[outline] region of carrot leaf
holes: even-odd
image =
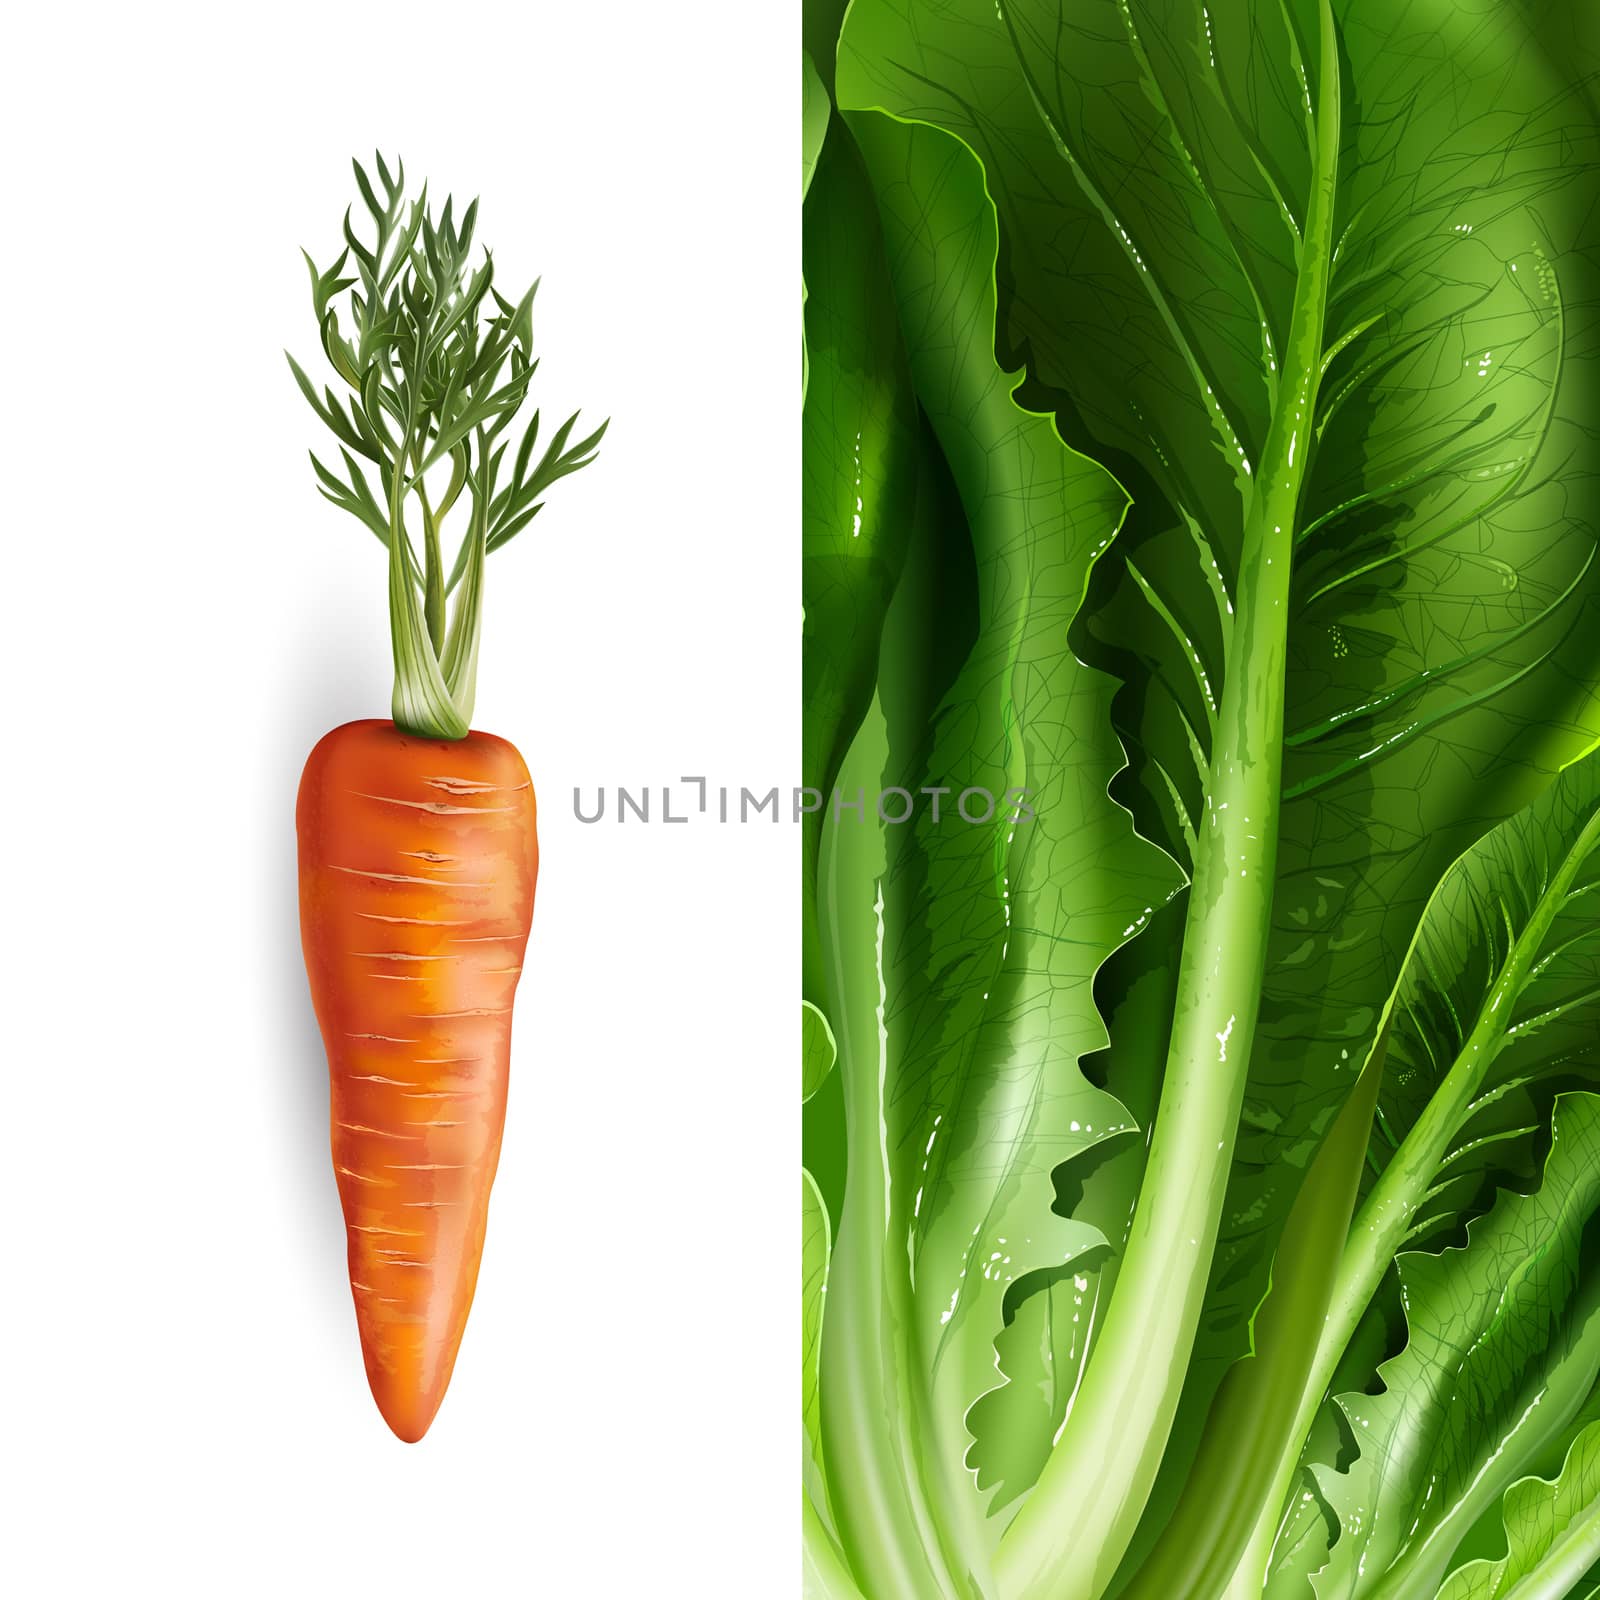
[[[303,250],[323,355],[348,393],[318,386],[291,354],[287,357],[296,386],[338,443],[343,474],[311,453],[318,492],[366,526],[390,551],[390,610],[396,674],[394,718],[406,730],[443,739],[465,736],[474,698],[485,555],[507,542],[536,515],[551,484],[594,461],[606,423],[568,449],[579,416],[569,418],[530,469],[540,421],[537,410],[515,431],[539,363],[533,354],[532,307],[539,281],[513,300],[499,292],[491,252],[473,249],[480,206],[476,197],[457,215],[452,196],[435,213],[424,186],[408,200],[404,165],[375,154],[372,168],[352,162],[359,203],[344,212],[340,252],[325,269]],[[465,497],[463,536],[448,567],[443,554],[445,525]],[[495,489],[507,454],[513,464],[503,488]]]

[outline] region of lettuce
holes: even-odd
[[[1593,1510],[1600,1497],[1600,1422],[1592,1422],[1575,1437],[1557,1480],[1551,1484],[1535,1477],[1519,1480],[1504,1495],[1505,1527],[1510,1547],[1506,1557],[1496,1561],[1478,1560],[1458,1568],[1439,1592],[1439,1600],[1506,1600],[1534,1581],[1545,1593],[1572,1593],[1592,1563],[1600,1559],[1600,1519]]]
[[[1600,406],[1600,122],[1556,10],[1357,0],[854,0],[847,16],[808,14],[805,115],[804,782],[822,797],[804,835],[808,1572],[840,1575],[868,1599],[1098,1600],[1099,1595],[1430,1595],[1513,1524],[1510,1497],[1584,1415],[1600,1364],[1600,1268],[1587,1231],[1598,947],[1600,491],[1591,444]]]

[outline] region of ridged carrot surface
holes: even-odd
[[[479,732],[448,740],[419,737],[375,719],[337,727],[316,746],[304,770],[297,809],[302,937],[311,990],[330,1066],[332,1155],[347,1228],[351,1284],[369,1383],[384,1418],[401,1440],[416,1441],[428,1430],[448,1385],[475,1289],[505,1115],[513,1000],[531,924],[538,859],[533,788],[521,756],[507,741]]]

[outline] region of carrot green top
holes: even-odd
[[[592,461],[607,424],[569,447],[577,413],[560,426],[534,464],[540,416],[536,409],[514,443],[509,431],[538,364],[532,354],[532,305],[538,281],[514,304],[494,288],[491,256],[471,265],[477,199],[455,221],[449,197],[435,219],[424,187],[415,202],[405,199],[403,163],[392,174],[379,154],[376,188],[358,162],[352,165],[375,236],[370,244],[359,239],[347,209],[343,225],[345,248],[323,273],[306,254],[323,351],[350,394],[318,389],[291,355],[289,363],[306,399],[339,441],[343,475],[311,456],[322,494],[363,521],[388,549],[390,618],[395,670],[393,720],[406,731],[429,737],[460,738],[468,732],[475,692],[485,555],[509,541],[539,512],[550,484]],[[441,529],[465,495],[465,532],[448,573],[441,555]],[[422,536],[420,560],[407,517]],[[375,492],[362,459],[377,469]]]

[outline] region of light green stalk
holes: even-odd
[[[1378,1095],[1389,1026],[1386,1019],[1368,1061],[1310,1165],[1285,1224],[1274,1260],[1270,1292],[1258,1309],[1252,1325],[1253,1353],[1230,1369],[1217,1392],[1181,1495],[1150,1553],[1122,1594],[1122,1600],[1171,1600],[1174,1595],[1216,1596],[1228,1583],[1257,1518],[1287,1416],[1295,1410],[1313,1354],[1308,1335],[1325,1312],[1356,1201]]]
[[[389,512],[389,597],[391,636],[395,674],[392,708],[393,720],[398,728],[428,737],[454,739],[466,736],[469,725],[455,704],[440,668],[422,607],[417,598],[411,575],[412,556],[403,514],[407,488],[403,471],[404,445],[416,423],[414,398],[392,479]]]
[[[424,617],[430,640],[436,654],[443,650],[445,635],[445,593],[438,521],[429,499],[424,478],[417,472],[416,487],[422,511],[424,530]]]
[[[1285,1506],[1296,1481],[1301,1451],[1340,1359],[1398,1250],[1508,1035],[1512,1010],[1538,959],[1541,948],[1585,860],[1600,843],[1600,814],[1597,810],[1555,872],[1511,950],[1458,1056],[1381,1176],[1353,1221],[1314,1358],[1291,1426],[1287,1429],[1273,1484],[1224,1600],[1259,1600]]]
[[[942,1547],[941,1520],[934,1508],[922,1468],[929,1455],[919,1439],[927,1404],[914,1342],[908,1217],[892,1192],[884,1113],[887,1037],[884,1018],[882,887],[886,847],[874,818],[836,821],[823,839],[821,936],[846,1106],[847,1180],[829,1271],[820,1379],[823,1456],[840,1540],[860,1588],[874,1600],[967,1600],[973,1590],[956,1579]],[[876,791],[888,750],[883,714],[876,698],[841,768],[839,792]]]
[[[1199,832],[1170,1045],[1145,1177],[1107,1317],[1080,1389],[1037,1484],[998,1547],[996,1573],[1003,1600],[1097,1600],[1131,1542],[1159,1467],[1181,1392],[1210,1270],[1259,1009],[1272,902],[1279,817],[1286,641],[1291,555],[1322,363],[1340,133],[1338,42],[1329,0],[1322,0],[1318,104],[1314,124],[1313,169],[1293,309],[1278,398],[1246,507],[1236,613],[1210,771],[1207,815]]]
[[[809,1497],[803,1494],[802,1557],[802,1600],[863,1600],[860,1590],[851,1576],[844,1558],[823,1524]]]
[[[440,658],[440,669],[453,702],[463,722],[470,723],[474,705],[480,640],[486,552],[488,506],[492,493],[487,440],[481,427],[476,436],[479,475],[473,485],[471,518],[463,547],[464,575]]]

